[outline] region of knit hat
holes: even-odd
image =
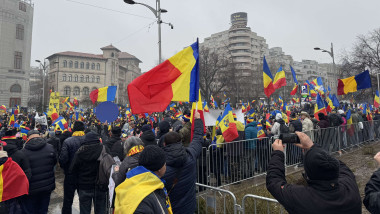
[[[144,132],[151,130],[152,130],[152,126],[148,124],[146,124],[142,126],[141,131]]]
[[[32,136],[30,135],[38,134],[39,136],[40,132],[37,130],[30,130],[27,135],[27,137]]]
[[[185,122],[189,122],[190,120],[190,116],[186,115],[183,115],[182,118],[184,121]]]
[[[304,167],[307,177],[311,180],[323,180],[328,181],[336,179],[339,177],[339,161],[336,159],[330,156],[326,151],[321,148],[317,146],[313,146],[311,149],[306,152],[304,159]]]
[[[121,128],[119,127],[113,127],[111,131],[113,135],[118,136],[122,135],[121,134]]]
[[[95,132],[91,131],[85,135],[85,138],[83,142],[85,144],[96,142],[100,142],[99,135]]]
[[[180,135],[176,132],[167,132],[169,133],[165,134],[164,139],[165,144],[168,145],[180,142],[181,140],[181,139]]]
[[[139,165],[144,167],[152,172],[157,171],[163,167],[166,162],[166,155],[164,151],[159,147],[155,145],[149,145],[143,148],[145,149],[141,152],[139,159]]]
[[[74,124],[73,128],[73,132],[78,131],[83,131],[85,130],[85,126],[83,122],[81,121],[75,121]]]

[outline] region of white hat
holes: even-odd
[[[281,113],[277,113],[275,119],[277,120],[282,119],[282,114]]]
[[[344,114],[344,111],[340,109],[341,110],[338,110],[339,115],[340,114]]]

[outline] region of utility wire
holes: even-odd
[[[152,22],[145,26],[132,33],[128,35],[122,39],[116,42],[115,44],[119,43],[125,40],[135,34],[148,27],[149,28],[151,28],[149,27],[157,21],[153,21],[155,22]]]
[[[138,17],[142,18],[147,19],[155,20],[155,18],[148,17],[135,14],[125,12],[121,11],[108,8],[106,8],[99,6],[90,4],[77,1],[73,0],[66,0],[66,1],[74,3],[83,5],[92,7],[96,8],[110,11],[119,13],[124,14],[125,14]]]

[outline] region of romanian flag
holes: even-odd
[[[64,104],[68,107],[66,108],[69,109],[73,108],[73,104],[71,102],[67,102]]]
[[[206,99],[203,103],[203,108],[205,112],[209,112],[209,108],[208,107]]]
[[[117,86],[107,86],[109,87],[105,87],[93,90],[90,94],[90,98],[91,100],[94,104],[97,102],[114,101],[115,99],[117,88]]]
[[[247,117],[254,117],[255,115],[255,109],[252,108],[247,114]]]
[[[1,105],[0,108],[1,111],[6,112],[7,110],[6,106],[5,105]]]
[[[195,125],[193,121],[194,121],[194,117],[195,111],[198,111],[200,113],[200,117],[203,123],[203,125],[205,124],[203,108],[202,107],[202,103],[200,91],[199,92],[199,98],[198,102],[193,102],[192,105],[191,115],[190,119],[191,125],[191,141],[193,138],[194,129],[194,125]],[[204,127],[204,134],[207,131],[205,125]]]
[[[243,113],[247,112],[247,108],[246,108],[244,103],[242,103],[242,113]]]
[[[291,95],[295,95],[297,93],[298,85],[295,83],[293,88],[290,94]]]
[[[338,90],[338,95],[342,95],[346,94],[350,92],[355,92],[358,90],[369,88],[371,88],[372,87],[370,75],[368,70],[367,70],[363,72],[363,73],[343,79],[338,79],[338,85],[337,92]]]
[[[19,165],[10,158],[8,158],[5,163],[0,166],[0,202],[3,202],[23,195],[27,195],[29,191],[29,182],[25,174]]]
[[[75,97],[73,101],[74,104],[78,106],[79,104],[78,99]]]
[[[53,123],[57,129],[58,126],[62,131],[63,131],[68,128],[68,124],[66,120],[61,116],[58,119],[57,117],[57,121],[56,119]]]
[[[51,116],[52,121],[58,120],[57,119],[59,116],[58,111],[57,113],[56,108],[53,108],[53,110]]]
[[[131,116],[132,114],[131,109],[130,108],[126,108],[126,112],[124,113],[128,116]]]
[[[65,97],[63,101],[62,102],[62,103],[66,103],[69,99],[69,97]]]
[[[234,122],[234,118],[230,104],[228,103],[221,118],[221,120],[219,123],[220,129],[221,127],[222,134],[225,140],[225,142],[231,142],[235,140],[235,139],[239,137],[236,124]]]
[[[251,104],[252,103],[253,105],[256,101],[257,100],[252,100]]]
[[[261,124],[259,123],[257,126],[257,136],[258,138],[262,138],[266,137],[265,133]]]
[[[327,110],[326,108],[327,112],[330,112],[335,108],[332,101],[330,97],[326,97],[326,102]]]
[[[279,96],[278,102],[281,103],[283,103],[283,100],[281,96]]]
[[[352,123],[352,119],[351,110],[349,109],[346,115],[347,125],[351,125]]]
[[[10,117],[8,126],[10,126],[14,127],[15,123],[15,117],[14,110],[12,110],[12,113]]]
[[[281,65],[276,74],[273,82],[275,90],[276,89],[278,89],[284,86],[286,86],[286,81],[285,72],[282,67]]]
[[[326,109],[323,101],[320,95],[318,93],[316,100],[315,108],[314,113],[314,117],[318,120],[319,120],[318,113],[325,113],[323,114],[327,115]]]
[[[14,114],[17,115],[20,113],[20,109],[19,105],[16,105],[16,110],[15,108]]]
[[[374,106],[375,108],[379,108],[380,104],[379,92],[377,89],[376,92],[374,99]]]
[[[161,112],[173,101],[194,102],[198,101],[199,91],[199,61],[198,40],[197,42],[186,48],[154,68],[135,79],[128,86],[128,91],[129,99],[132,110],[134,113],[157,112]]]
[[[313,84],[315,86],[323,86],[323,82],[321,77],[319,77],[315,79],[310,83]]]
[[[263,74],[264,92],[267,97],[269,97],[273,92],[274,94],[275,90],[273,83],[273,77],[271,73],[268,65],[266,61],[265,57],[264,55],[263,64]]]
[[[296,85],[298,85],[299,84],[294,70],[291,65],[290,68],[292,73],[293,79]]]
[[[309,92],[311,97],[316,97],[317,96],[317,92],[315,90],[311,89],[310,90]]]

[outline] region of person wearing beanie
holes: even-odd
[[[113,157],[118,157],[120,161],[124,161],[123,160],[125,156],[123,150],[123,142],[120,137],[122,132],[120,127],[113,127],[111,131],[111,136],[104,144],[104,145],[106,148],[107,153],[108,153]]]
[[[165,134],[169,132],[170,130],[170,123],[168,121],[164,120],[160,122],[159,121],[158,128],[159,129],[157,134],[156,137],[158,140],[158,145],[161,147],[163,147],[164,138]]]
[[[182,124],[183,128],[179,130],[179,134],[181,138],[181,140],[184,146],[187,147],[189,146],[191,139],[191,127],[192,125],[190,121],[190,115],[183,115],[182,120],[183,118]]]
[[[97,184],[98,173],[100,161],[98,160],[103,149],[103,145],[100,141],[100,136],[96,133],[91,131],[84,136],[83,142],[77,152],[76,152],[69,170],[72,175],[76,177],[76,181],[78,190],[80,211],[81,214],[91,214],[92,201],[97,202],[93,204],[95,213],[106,213],[106,197],[107,191],[101,190]]]
[[[65,176],[64,181],[64,196],[62,210],[62,214],[71,214],[71,213],[75,190],[77,190],[76,180],[75,176],[71,175],[69,171],[69,167],[70,167],[75,154],[78,150],[84,141],[84,134],[85,126],[83,122],[79,121],[75,121],[73,128],[73,135],[61,142],[62,145],[59,157],[59,161],[61,168],[63,168]]]
[[[115,209],[113,213],[118,214],[147,213],[173,214],[167,190],[165,187],[164,183],[161,179],[164,175],[166,171],[166,154],[159,146],[150,145],[145,147],[143,151],[140,154],[138,161],[138,166],[127,172],[125,181],[116,187]]]
[[[145,124],[141,129],[142,134],[141,134],[140,138],[144,144],[144,146],[153,145],[157,145],[157,142],[156,137],[154,133],[150,124]]]
[[[163,178],[166,181],[165,186],[170,193],[170,199],[173,209],[173,213],[180,213],[182,214],[193,213],[196,208],[196,196],[195,183],[197,176],[197,160],[201,155],[204,132],[204,125],[200,117],[199,111],[194,113],[194,129],[193,138],[188,147],[182,146],[181,137],[177,132],[169,132],[164,137],[163,149],[167,157],[167,170]]]
[[[288,184],[285,176],[284,157],[284,146],[281,140],[277,139],[272,145],[273,150],[267,173],[266,182],[266,186],[268,190],[277,201],[290,213],[299,213],[318,214],[322,213],[329,214],[351,214],[361,213],[362,209],[361,200],[358,187],[353,172],[342,162],[329,155],[325,150],[314,144],[310,138],[305,133],[297,132],[296,133],[300,140],[300,144],[294,144],[299,147],[306,150],[304,157],[304,167],[305,171],[304,176],[308,186],[300,185]]]

